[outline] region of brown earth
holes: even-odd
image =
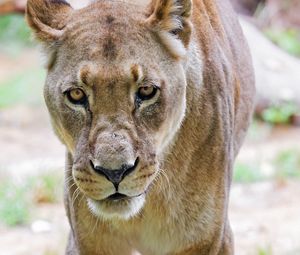
[[[235,237],[237,255],[300,255],[300,181],[270,181],[251,184],[234,184],[231,192],[230,217]],[[64,148],[56,138],[51,130],[45,107],[41,106],[20,105],[0,110],[0,173],[5,171],[11,176],[19,178],[29,173],[39,173],[40,171],[61,169],[61,176],[63,176]],[[32,224],[37,220],[45,220],[50,224],[45,232],[37,232],[32,230],[31,223],[23,227],[11,228],[0,226],[0,255],[54,255],[63,254],[68,230],[68,224],[62,203],[49,205],[38,205],[32,218]],[[238,159],[244,162],[251,161],[257,161],[268,162],[276,153],[284,148],[300,148],[300,129],[287,127],[273,129],[267,126],[261,126],[258,131],[259,135],[254,139],[247,140]],[[0,66],[1,74],[0,79],[13,75],[27,65],[27,61],[21,62],[15,60],[8,64],[7,56],[0,56]],[[32,61],[29,65],[38,65],[37,61]]]

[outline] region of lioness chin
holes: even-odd
[[[44,92],[45,98],[56,134],[67,148],[65,195],[65,205],[71,228],[66,254],[95,255],[129,255],[137,251],[143,255],[222,255],[233,254],[233,242],[227,212],[229,193],[234,159],[241,145],[248,127],[253,105],[254,83],[250,56],[236,17],[226,0],[153,0],[149,2],[129,0],[99,0],[82,9],[74,10],[65,0],[27,0],[27,20],[47,55],[47,77]]]

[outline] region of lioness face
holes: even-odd
[[[186,84],[182,63],[173,57],[145,21],[144,8],[120,2],[105,1],[96,3],[91,6],[73,13],[64,29],[64,33],[51,59],[45,89],[45,99],[51,115],[54,129],[73,157],[72,176],[79,189],[85,196],[90,209],[95,215],[107,218],[117,217],[127,219],[139,212],[147,198],[147,192],[160,171],[160,161],[174,137],[184,117],[185,109],[185,92]]]

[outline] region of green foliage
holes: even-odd
[[[258,248],[258,255],[272,255],[272,251],[270,247],[266,248]]]
[[[275,124],[284,124],[289,123],[291,116],[299,112],[299,108],[294,104],[288,102],[281,105],[275,105],[268,108],[263,111],[262,116],[263,120],[270,123]]]
[[[263,174],[262,170],[259,164],[255,164],[238,162],[235,164],[233,176],[233,181],[240,183],[247,183],[263,181],[267,179],[275,179],[300,178],[300,153],[299,149],[287,149],[289,150],[284,150],[280,152],[276,155],[275,159],[270,162],[272,164],[274,171],[269,175]]]
[[[51,249],[49,249],[44,252],[43,255],[58,255],[61,253],[53,248]]]
[[[1,222],[9,226],[13,226],[26,223],[29,217],[29,205],[28,200],[26,196],[28,189],[28,187],[21,185],[16,185],[9,182],[1,182],[0,185],[0,222]]]
[[[264,178],[260,172],[259,170],[260,170],[258,166],[237,162],[234,168],[233,179],[235,182],[246,183],[255,182],[263,180]]]
[[[62,195],[62,186],[63,178],[56,172],[53,171],[29,177],[24,177],[21,183],[15,183],[12,179],[8,177],[4,180],[0,182],[0,222],[8,226],[14,226],[27,223],[30,219],[30,210],[38,203],[53,203],[58,202]]]
[[[247,140],[248,140],[252,142],[259,142],[262,140],[266,139],[270,135],[272,131],[273,125],[260,120],[261,119],[253,118],[251,124],[247,133]]]
[[[62,177],[55,173],[51,172],[47,172],[40,175],[32,177],[30,180],[30,186],[32,187],[31,192],[32,190],[32,201],[36,203],[54,203],[59,201],[59,200],[62,196],[62,188],[63,186],[62,181]]]
[[[28,70],[24,73],[18,74],[5,81],[0,82],[0,109],[6,107],[10,106],[16,103],[20,103],[24,102],[29,103],[36,103],[42,93],[42,88],[41,84],[43,84],[44,76],[44,72],[41,68],[36,70]]]
[[[289,149],[284,151],[280,152],[274,161],[274,163],[276,170],[276,176],[280,178],[291,178],[300,177],[300,151],[298,150]]]
[[[29,28],[26,23],[23,16],[15,14],[16,15],[12,15],[0,16],[0,41],[1,49],[8,49],[12,47],[21,47],[28,46],[32,44],[30,37],[30,32]]]
[[[280,47],[285,50],[291,54],[296,56],[300,56],[300,32],[294,29],[291,29],[281,30],[277,28],[270,28],[265,31],[266,35],[275,43]]]

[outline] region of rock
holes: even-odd
[[[299,16],[300,8],[300,1],[298,0],[267,0],[267,3],[264,14],[264,20],[265,18],[267,24],[271,24],[272,26],[293,27],[299,30],[300,24],[300,14]]]
[[[233,5],[235,10],[240,14],[246,15],[248,16],[252,16],[255,12],[259,4],[264,3],[265,3],[265,0],[230,0]]]
[[[279,48],[270,41],[253,25],[241,17],[240,21],[246,37],[248,41],[252,55],[256,78],[257,96],[257,107],[266,107],[270,105],[283,103],[284,102],[291,102],[300,105],[300,60],[288,54]]]

